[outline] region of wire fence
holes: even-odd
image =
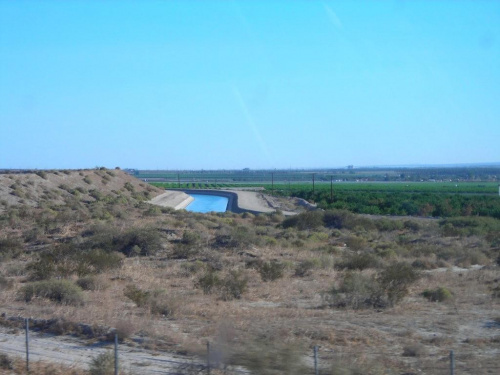
[[[317,346],[308,352],[289,352],[284,355],[267,346],[259,352],[254,352],[246,358],[236,361],[227,354],[228,346],[207,342],[205,353],[196,358],[181,356],[162,355],[158,353],[150,353],[119,344],[119,337],[115,332],[113,341],[101,345],[99,349],[92,351],[92,355],[86,355],[88,360],[75,364],[83,368],[88,367],[92,361],[100,355],[106,354],[112,358],[112,365],[115,375],[122,374],[130,375],[135,374],[193,375],[198,374],[202,375],[279,374],[329,375],[336,374],[438,374],[500,374],[499,352],[494,350],[485,351],[441,350],[437,353],[393,353],[384,351],[348,350],[334,350]],[[30,367],[33,361],[58,361],[58,359],[44,352],[42,348],[53,351],[41,337],[32,338],[29,319],[24,320],[25,361],[26,373],[31,374]],[[70,362],[74,357],[70,351],[79,350],[89,350],[88,346],[76,342],[58,349],[61,358],[68,357]],[[22,355],[19,350],[8,354]],[[2,343],[0,341],[0,352],[4,352]]]
[[[242,174],[229,173],[227,174],[189,174],[183,173],[165,175],[160,177],[148,174],[142,175],[136,175],[136,177],[146,182],[153,182],[162,183],[162,187],[177,189],[212,189],[229,188],[241,186],[250,187],[266,187],[273,192],[276,189],[286,190],[303,189],[306,187],[314,191],[317,187],[333,186],[333,182],[348,181],[325,173],[292,173],[264,172],[266,173]]]

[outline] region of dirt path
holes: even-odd
[[[88,368],[93,358],[113,348],[112,343],[88,345],[83,341],[67,336],[56,336],[40,333],[30,332],[30,360],[35,361],[40,360],[84,368]],[[180,368],[191,365],[198,365],[194,361],[185,357],[163,353],[159,354],[140,349],[129,347],[125,345],[119,345],[119,358],[120,368],[128,371],[132,374],[178,374]],[[23,330],[16,333],[11,333],[8,328],[0,327],[0,351],[10,356],[25,357],[25,336]],[[199,368],[203,366],[198,364]]]

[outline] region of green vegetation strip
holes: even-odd
[[[498,194],[498,183],[494,182],[463,182],[459,183],[447,182],[410,182],[406,183],[400,182],[360,182],[356,183],[346,182],[334,182],[333,184],[322,182],[317,182],[314,186],[315,190],[329,190],[332,186],[334,191],[369,191],[392,192],[420,192],[470,194]],[[267,182],[246,183],[242,182],[238,183],[192,182],[180,182],[180,188],[202,188],[259,187],[263,187],[267,190],[284,191],[293,191],[312,190],[312,182],[306,183],[299,182],[281,183],[272,184]],[[151,182],[151,185],[162,188],[179,188],[179,182]]]
[[[445,183],[379,183],[334,183],[332,191],[330,184],[316,184],[313,192],[311,184],[237,184],[207,184],[203,188],[258,187],[263,187],[270,193],[281,196],[293,196],[317,203],[320,208],[327,209],[345,209],[352,212],[366,214],[438,217],[473,216],[486,216],[500,218],[500,198],[494,192],[497,188],[496,183],[463,183],[459,184]],[[153,183],[153,185],[164,188],[178,188],[178,183]],[[191,183],[180,183],[181,188],[197,188]]]

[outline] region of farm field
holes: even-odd
[[[366,191],[389,192],[424,192],[441,193],[464,194],[487,194],[498,195],[498,182],[462,182],[458,183],[452,182],[334,182],[332,186],[329,182],[315,182],[314,187],[315,190],[329,190],[333,187],[333,191]],[[214,189],[219,188],[262,187],[269,191],[283,192],[312,190],[313,186],[312,182],[284,182],[280,181],[273,184],[266,181],[249,183],[241,182],[236,183],[192,182],[150,182],[154,186],[167,189],[184,188]]]
[[[146,179],[158,182],[171,182],[230,183],[271,183],[271,181],[284,183],[297,182],[312,183],[313,177],[317,183],[332,181],[355,182],[363,181],[368,182],[450,182],[499,182],[500,167],[480,167],[476,168],[398,168],[390,169],[378,168],[352,169],[348,168],[338,169],[308,170],[203,170],[199,171],[179,170],[175,171],[127,170],[139,179]]]
[[[281,196],[295,196],[318,204],[319,209],[344,209],[357,213],[381,215],[417,216],[430,217],[477,216],[487,216],[500,218],[500,200],[497,182],[360,182],[314,183],[314,189],[312,183],[284,183],[278,182],[273,184],[265,183],[238,183],[164,182],[150,182],[156,187],[168,189],[182,188],[191,189],[258,188],[263,188],[269,194]]]

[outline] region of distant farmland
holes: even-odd
[[[270,194],[282,196],[295,196],[317,203],[321,209],[345,209],[356,213],[394,215],[428,216],[437,217],[466,216],[487,216],[500,218],[500,198],[498,194],[498,184],[499,168],[483,169],[450,169],[436,170],[432,169],[392,170],[338,170],[313,172],[309,171],[178,171],[174,172],[156,171],[136,171],[135,176],[161,188],[217,189],[241,187],[262,188]]]
[[[431,168],[381,169],[377,168],[365,169],[351,169],[347,168],[341,169],[311,170],[232,170],[188,171],[184,170],[170,171],[132,170],[128,172],[140,179],[146,179],[151,182],[175,182],[212,184],[213,183],[262,184],[275,182],[283,184],[304,183],[314,183],[347,182],[454,182],[491,182],[493,186],[500,181],[500,167],[482,168]]]
[[[332,182],[315,181],[314,189],[330,191],[331,187],[335,192],[342,191],[400,192],[417,193],[425,192],[440,193],[463,194],[483,194],[498,195],[498,183],[494,182],[485,182],[481,183],[473,182],[410,182],[406,183],[400,182]],[[262,187],[266,190],[280,192],[312,190],[313,186],[312,182],[299,182],[295,181],[285,182],[279,181],[273,184],[266,181],[245,183],[247,182],[236,182],[230,183],[222,181],[218,183],[214,182],[179,182],[151,182],[152,185],[159,187],[168,189],[177,188],[192,188],[207,189],[241,187]]]

